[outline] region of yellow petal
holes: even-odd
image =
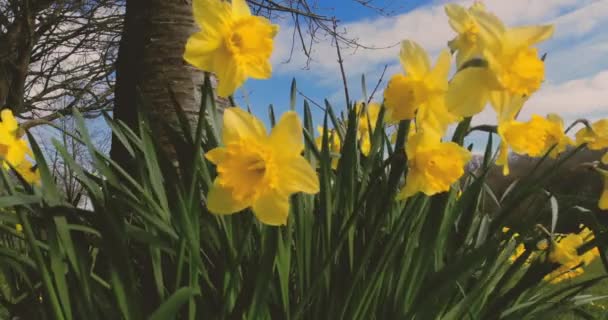
[[[281,167],[279,174],[280,187],[282,194],[290,194],[298,192],[303,192],[309,194],[314,194],[319,192],[319,182],[317,174],[315,170],[305,158],[301,156],[296,157],[291,159]]]
[[[444,10],[449,19],[448,21],[453,30],[459,33],[463,32],[466,28],[465,23],[468,19],[471,19],[467,12],[465,8],[461,6],[456,4],[451,3],[444,6]]]
[[[445,49],[441,51],[436,64],[431,72],[430,76],[428,81],[431,82],[433,87],[438,89],[445,90],[447,89],[447,81],[450,70],[451,62],[451,56],[449,50]]]
[[[221,45],[221,39],[218,37],[214,37],[206,32],[199,32],[192,35],[187,41],[184,53],[184,60],[199,69],[211,72],[214,70],[214,51]]]
[[[504,91],[492,91],[490,94],[490,101],[492,106],[495,110],[498,117],[498,121],[499,125],[502,123],[514,120],[516,118],[524,104],[527,98],[519,96],[515,96]]]
[[[279,121],[273,129],[270,135],[269,141],[273,148],[280,154],[285,154],[291,156],[298,155],[304,149],[302,127],[296,112],[293,111],[289,111],[284,113]]]
[[[217,34],[217,33],[221,33],[220,30],[228,25],[227,22],[231,20],[231,10],[230,5],[227,1],[211,0],[193,0],[193,15],[196,22],[205,32]]]
[[[242,69],[237,66],[237,62],[232,59],[230,55],[225,55],[220,53],[215,56],[217,60],[214,60],[214,70],[218,78],[217,95],[221,97],[227,97],[233,94],[246,80],[246,76]]]
[[[447,108],[450,112],[456,115],[464,117],[470,117],[482,111],[487,103],[489,98],[489,93],[488,82],[492,76],[487,68],[470,67],[462,70],[457,73],[450,83],[445,97]]]
[[[509,148],[507,144],[503,142],[501,142],[499,151],[496,162],[496,165],[504,167],[503,168],[503,175],[506,176],[510,174],[509,162],[508,161],[509,152]]]
[[[410,78],[400,74],[396,74],[390,79],[384,92],[385,108],[386,106],[389,121],[395,122],[414,118],[418,106],[416,103],[416,81],[412,81]]]
[[[253,61],[247,64],[247,69],[245,73],[250,77],[256,79],[269,79],[272,74],[272,66],[269,60],[258,57],[258,59],[253,59]]]
[[[244,139],[252,139],[257,141],[266,139],[266,129],[261,121],[247,112],[237,107],[233,107],[224,109],[223,134],[223,142],[225,146],[233,142],[238,142]]]
[[[361,138],[360,142],[360,146],[361,152],[364,156],[368,156],[371,150],[371,140],[368,132],[364,132]]]
[[[217,164],[224,161],[224,160],[226,156],[226,148],[220,147],[211,150],[206,153],[205,154],[205,158],[206,158],[211,162],[215,164]]]
[[[232,11],[233,15],[235,18],[239,18],[251,16],[251,13],[249,7],[246,2],[245,0],[232,0]]]
[[[9,109],[3,109],[0,113],[0,119],[2,120],[2,124],[9,132],[14,133],[18,128],[18,123],[11,110]]]
[[[415,42],[408,40],[402,42],[400,57],[400,61],[406,72],[406,74],[410,76],[414,79],[422,79],[430,70],[430,63],[429,58],[425,50]]]
[[[230,214],[235,213],[244,209],[250,206],[252,204],[241,201],[238,201],[234,198],[230,189],[221,186],[216,179],[207,196],[207,207],[209,211],[215,214]]]
[[[253,211],[256,216],[262,223],[273,226],[286,225],[289,212],[289,198],[276,191],[272,190],[260,196],[253,205]]]
[[[481,41],[484,45],[490,51],[495,51],[499,50],[500,46],[504,41],[504,35],[506,31],[506,27],[499,18],[492,14],[484,10],[469,10],[470,14],[474,17],[475,20],[480,26],[478,35]]]
[[[397,196],[397,200],[401,200],[406,199],[414,195],[419,192],[421,192],[425,184],[424,180],[424,176],[420,172],[411,170],[413,171],[408,171],[404,187],[401,190]]]
[[[601,161],[603,164],[608,165],[608,152],[606,153],[602,156]]]
[[[553,35],[554,31],[554,27],[551,25],[545,25],[543,26],[530,26],[516,27],[508,29],[506,35],[506,39],[507,43],[513,44],[517,44],[517,47],[529,47],[544,41],[548,39]]]

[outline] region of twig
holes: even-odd
[[[381,75],[378,80],[378,81],[369,98],[368,99],[367,104],[369,104],[372,100],[374,96],[382,81],[388,66],[387,63],[384,67],[384,68]]]
[[[339,42],[336,35],[337,33],[337,22],[335,18],[334,17],[333,22],[334,40],[336,47],[338,59],[338,61],[340,68],[343,83],[345,94],[346,103],[346,107],[349,108],[350,102],[346,76],[343,64],[343,61],[341,53],[340,48]]]

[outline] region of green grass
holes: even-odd
[[[607,298],[595,301],[591,304],[586,305],[582,307],[582,310],[592,316],[592,319],[608,319],[608,296]],[[559,286],[565,286],[570,284],[574,281],[578,282],[586,280],[606,274],[602,265],[601,261],[598,260],[589,266],[585,273],[579,277],[563,283],[559,284]],[[608,279],[605,279],[592,287],[584,291],[582,294],[592,294],[596,296],[608,295]],[[583,314],[578,314],[574,311],[570,311],[563,314],[556,319],[559,320],[563,320],[586,319]]]

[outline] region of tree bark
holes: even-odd
[[[191,0],[183,1],[151,0],[127,0],[125,27],[119,49],[117,68],[116,90],[114,118],[123,121],[132,128],[137,128],[137,110],[138,104],[150,119],[153,132],[167,148],[167,152],[172,153],[164,127],[166,123],[175,126],[177,122],[174,103],[169,92],[169,86],[175,95],[176,99],[192,123],[196,123],[200,106],[201,89],[204,79],[204,72],[191,67],[182,58],[186,42],[189,36],[198,30],[193,18]],[[124,165],[128,164],[128,153],[113,136],[111,154],[112,158]],[[217,100],[219,106],[226,105],[227,100]]]

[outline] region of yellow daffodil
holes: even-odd
[[[15,231],[18,233],[22,233],[23,231],[23,226],[20,224],[16,224],[15,227]]]
[[[399,194],[397,198],[402,199],[408,198],[418,192],[422,192],[427,195],[432,195],[449,190],[451,185],[457,181],[464,173],[464,168],[466,164],[471,158],[471,153],[466,149],[453,142],[441,142],[439,136],[432,132],[420,132],[411,137],[406,146],[406,153],[408,160],[408,171],[404,187]]]
[[[192,35],[187,42],[184,55],[184,59],[192,65],[202,70],[215,73],[219,81],[217,92],[219,96],[225,97],[231,95],[249,77],[257,79],[266,79],[270,78],[272,70],[269,60],[273,49],[273,40],[279,29],[277,25],[273,25],[265,18],[252,15],[245,0],[232,0],[232,3],[220,0],[193,0],[194,19],[202,30]]]
[[[553,283],[557,283],[566,280],[571,279],[584,273],[583,267],[591,264],[599,255],[599,249],[595,247],[579,255],[579,248],[593,240],[594,240],[594,233],[589,229],[585,227],[578,233],[571,233],[560,239],[552,242],[551,250],[548,256],[549,261],[560,264],[561,266],[549,274],[544,277],[544,280]]]
[[[335,129],[329,129],[328,132],[328,145],[331,159],[331,163],[332,169],[337,169],[338,164],[340,156],[341,146],[341,141]],[[323,127],[319,126],[318,125],[317,130],[319,134],[315,141],[318,150],[322,150],[322,143],[323,139],[324,131]]]
[[[363,104],[359,102],[356,106],[356,112],[360,115],[358,129],[358,134],[360,141],[360,146],[362,154],[368,156],[371,149],[371,142],[370,135],[373,134],[374,129],[377,122],[381,107],[379,103],[372,103],[374,102],[368,104],[364,111],[363,109]]]
[[[222,142],[224,146],[216,148],[206,153],[205,157],[217,166],[218,175],[207,197],[207,206],[210,212],[218,214],[231,214],[250,207],[261,222],[270,225],[284,225],[287,221],[289,209],[289,198],[292,193],[301,192],[312,194],[319,192],[319,182],[315,170],[301,154],[303,150],[302,128],[296,112],[286,112],[268,135],[262,122],[250,114],[241,109],[233,107],[224,110]]]
[[[448,44],[452,52],[457,52],[456,56],[457,66],[460,67],[466,62],[473,58],[480,56],[482,47],[479,44],[479,25],[476,20],[472,15],[472,12],[479,10],[484,11],[485,9],[482,3],[476,2],[468,9],[456,4],[447,4],[445,7],[445,11],[449,19],[448,21],[451,27],[458,35],[452,40]]]
[[[385,105],[389,119],[393,122],[416,118],[419,129],[426,130],[434,130],[442,136],[449,124],[454,122],[458,119],[446,109],[445,100],[445,95],[448,85],[448,75],[450,68],[450,53],[446,50],[441,52],[434,68],[430,67],[430,60],[425,50],[413,41],[403,41],[400,56],[401,64],[407,75],[400,74],[394,75],[390,80],[384,93]]]
[[[595,169],[601,174],[603,181],[603,187],[598,206],[599,206],[600,209],[604,210],[608,210],[608,171],[600,169]]]
[[[600,150],[608,148],[608,119],[603,119],[593,123],[590,129],[586,127],[580,130],[576,134],[576,143],[579,145],[585,143],[587,144],[587,148],[591,150]],[[602,158],[601,162],[608,165],[608,152]]]
[[[508,164],[505,158],[509,148],[518,154],[533,157],[540,157],[550,150],[550,157],[555,158],[561,153],[566,150],[568,146],[574,144],[569,137],[565,135],[563,121],[558,115],[550,114],[545,118],[534,114],[529,122],[507,121],[499,126],[498,129],[502,141],[498,165],[504,165],[508,175]]]
[[[16,168],[21,162],[25,161],[27,155],[31,156],[31,152],[27,143],[25,140],[18,137],[18,123],[13,115],[11,110],[5,109],[0,112],[0,156],[2,156],[6,162]],[[6,163],[5,168],[9,167]]]
[[[38,170],[27,160],[27,157],[33,157],[32,153],[25,139],[19,137],[19,125],[11,110],[5,109],[0,112],[0,156],[4,160],[3,167],[6,169],[13,168],[29,183],[37,183],[40,179]]]
[[[549,38],[553,33],[553,26],[528,26],[508,28],[494,15],[484,10],[467,10],[467,18],[471,18],[476,22],[477,48],[481,53],[481,57],[487,65],[474,66],[462,69],[455,75],[450,84],[446,98],[446,102],[450,111],[459,116],[471,116],[481,112],[489,99],[495,109],[501,108],[494,103],[499,99],[492,99],[490,95],[503,92],[510,96],[527,97],[538,90],[544,79],[544,63],[540,58],[536,49],[532,46]]]

